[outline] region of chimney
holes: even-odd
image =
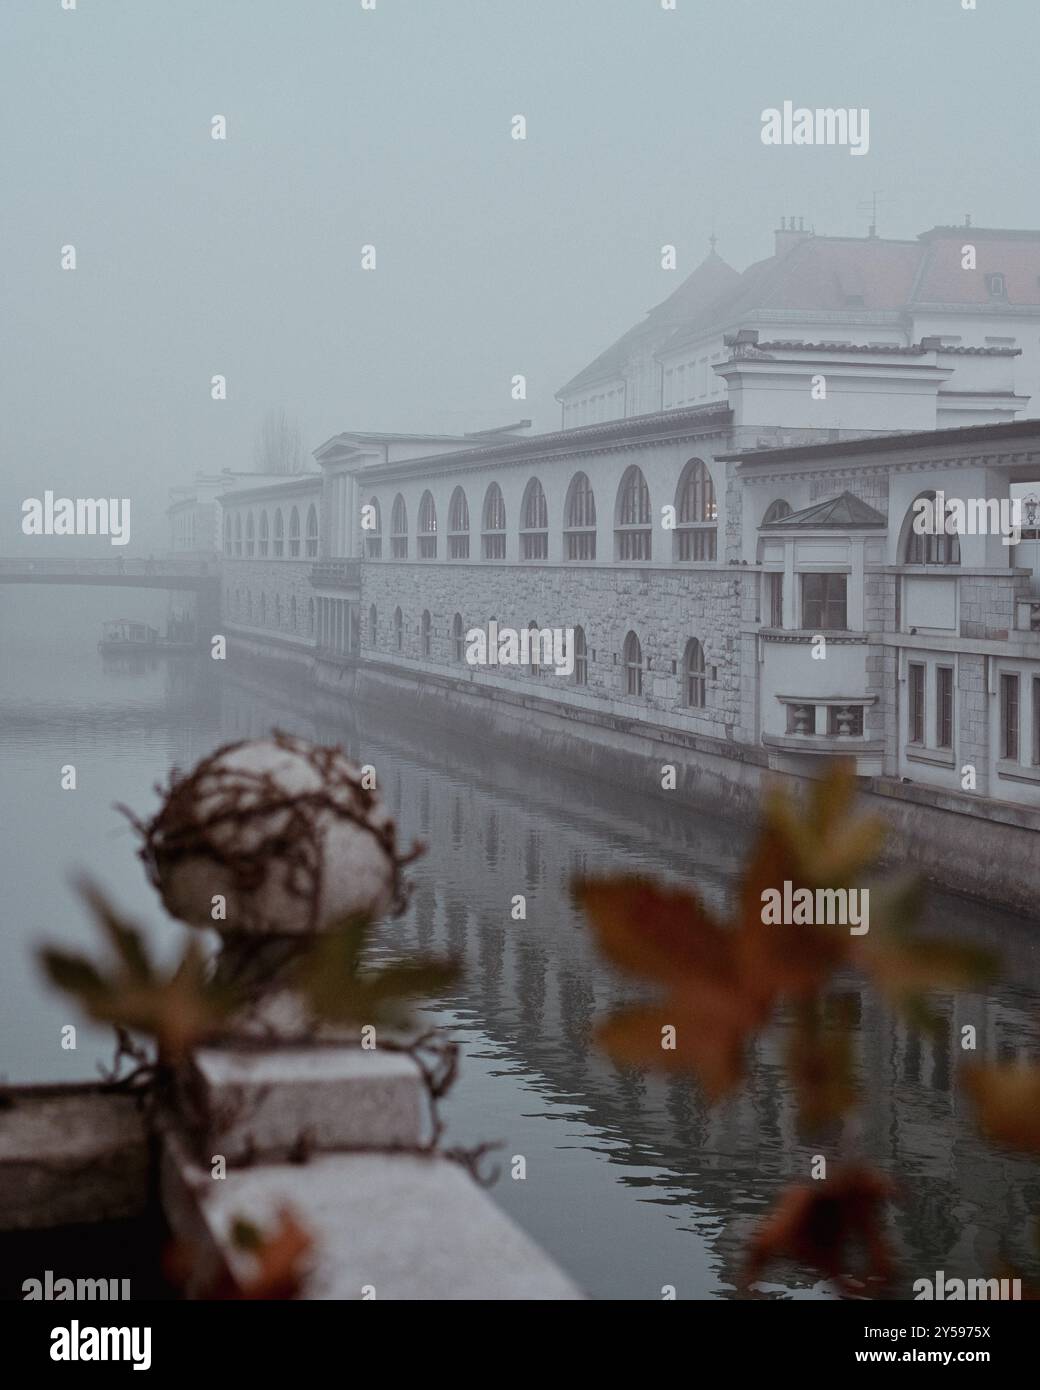
[[[787,252],[792,246],[810,237],[813,233],[804,229],[804,218],[800,217],[796,219],[781,218],[781,226],[774,233],[775,242],[774,255],[779,256]]]

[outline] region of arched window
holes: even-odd
[[[687,642],[683,658],[683,704],[690,708],[704,708],[706,701],[706,671],[703,647],[698,639],[692,638]]]
[[[676,498],[675,558],[680,561],[714,561],[717,556],[717,507],[714,487],[710,474],[702,460],[694,458],[686,463],[679,481]]]
[[[406,505],[403,496],[399,493],[395,498],[392,508],[391,523],[391,558],[398,559],[406,559],[408,555],[408,530]]]
[[[630,696],[641,696],[643,689],[643,667],[641,646],[635,631],[629,631],[625,637],[623,649],[624,685],[625,693]]]
[[[267,558],[269,551],[269,525],[268,512],[265,510],[260,513],[258,554],[262,558]]]
[[[282,511],[279,507],[274,514],[273,537],[273,554],[275,558],[283,558],[285,553],[284,528],[284,520]]]
[[[255,552],[255,524],[252,512],[247,514],[246,527],[246,557],[252,557]]]
[[[397,651],[401,651],[403,646],[403,617],[401,607],[396,607],[393,618],[394,636],[394,643]]]
[[[306,558],[316,558],[318,554],[318,516],[316,508],[312,503],[308,510],[306,525]]]
[[[449,558],[455,560],[464,560],[469,558],[469,515],[467,498],[462,486],[457,486],[452,495],[449,508],[449,531],[448,536]]]
[[[482,526],[483,558],[487,560],[504,560],[506,553],[506,513],[503,495],[498,484],[493,482],[486,491],[483,507]]]
[[[650,560],[652,556],[652,524],[649,491],[644,475],[638,466],[632,465],[626,471],[622,478],[618,491],[615,522],[616,556],[617,560],[640,561]]]
[[[369,500],[368,506],[371,510],[368,519],[370,523],[364,530],[364,552],[367,558],[380,560],[382,539],[381,532],[381,509],[377,498],[373,496]]]
[[[224,539],[224,553],[226,557],[231,557],[233,552],[232,545],[232,524],[230,514],[226,514],[224,518],[224,525],[223,529]]]
[[[792,509],[789,503],[784,499],[780,498],[773,501],[768,508],[763,518],[762,526],[767,526],[783,519],[792,514]]]
[[[548,511],[544,491],[538,479],[533,477],[527,485],[522,502],[520,538],[521,558],[525,560],[544,560],[548,558]]]
[[[267,614],[266,595],[262,591],[259,600],[259,622],[261,626],[266,626]]]
[[[308,625],[309,635],[315,636],[315,601],[313,598],[308,600]]]
[[[457,663],[463,663],[465,659],[465,640],[462,615],[456,611],[453,619],[452,628],[452,637],[454,658]]]
[[[421,639],[421,652],[422,656],[427,658],[431,656],[432,643],[432,625],[431,616],[428,610],[424,610],[421,617],[420,633]]]
[[[368,629],[367,636],[369,645],[373,646],[377,646],[377,611],[375,605],[370,605],[368,616]]]
[[[950,530],[952,523],[952,506],[947,502],[946,516],[940,523],[935,516],[936,493],[928,490],[920,495],[911,506],[904,523],[905,533],[903,556],[903,563],[910,565],[956,566],[961,564],[959,537],[955,530]],[[917,504],[923,500],[929,501],[932,505],[926,509],[919,508]],[[915,525],[922,525],[922,520],[926,527],[923,531],[915,530]]]
[[[567,560],[596,560],[596,514],[594,494],[587,475],[582,471],[574,476],[569,486],[565,506],[565,555]]]
[[[588,684],[588,653],[586,636],[582,627],[578,626],[574,630],[573,640],[574,648],[574,667],[572,676],[574,684],[583,685]]]
[[[418,519],[418,559],[435,559],[437,555],[437,529],[436,506],[431,492],[427,489],[420,500]]]
[[[292,596],[290,600],[290,628],[295,633],[297,629],[298,615],[296,596]]]
[[[290,558],[300,558],[300,518],[298,508],[294,505],[290,513],[289,534],[289,550]]]
[[[243,552],[242,539],[242,518],[240,513],[235,516],[235,555],[240,558]]]

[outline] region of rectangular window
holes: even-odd
[[[953,667],[939,666],[937,670],[936,709],[936,739],[937,747],[947,749],[953,747],[953,706],[954,672]]]
[[[546,532],[537,531],[533,532],[521,532],[521,558],[525,560],[546,560],[548,555],[548,536]]]
[[[1001,755],[1003,759],[1016,762],[1019,758],[1019,678],[1017,674],[1003,673],[1000,678],[1001,720]]]
[[[469,559],[469,538],[468,534],[449,535],[449,558],[454,560]]]
[[[678,545],[680,561],[714,561],[717,557],[717,532],[714,526],[700,528],[678,529]]]
[[[567,560],[594,560],[596,556],[596,530],[570,530],[565,533]]]
[[[924,744],[925,712],[925,677],[926,669],[923,664],[911,663],[908,669],[908,737],[911,744]]]
[[[506,537],[504,532],[486,532],[483,536],[483,544],[484,560],[504,560],[506,551]]]
[[[769,626],[773,628],[783,628],[783,573],[772,573],[767,576],[769,609],[768,616]]]
[[[1032,687],[1033,703],[1032,719],[1033,747],[1033,755],[1032,759],[1034,766],[1040,766],[1040,678],[1034,678]]]
[[[391,539],[391,550],[392,558],[397,559],[403,559],[407,558],[408,552],[408,540],[407,536],[393,536]]]
[[[842,573],[807,573],[802,575],[802,628],[810,631],[847,630],[847,575]]]

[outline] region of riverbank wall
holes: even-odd
[[[807,779],[770,769],[766,751],[642,720],[563,704],[527,691],[499,688],[415,666],[369,660],[349,661],[312,655],[295,663],[317,689],[337,701],[350,699],[400,718],[416,720],[488,748],[522,747],[533,760],[588,777],[592,783],[636,790],[674,806],[711,810],[721,818],[747,826],[756,819],[763,789],[777,778],[789,786]],[[1031,917],[1040,891],[1040,810],[966,793],[959,794],[879,776],[861,779],[862,791],[891,827],[886,854],[887,864],[915,868],[944,889]],[[242,656],[259,657],[264,645],[254,639],[234,647]],[[289,652],[282,650],[264,655],[284,669]]]

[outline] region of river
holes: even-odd
[[[84,947],[93,937],[68,876],[87,869],[127,911],[147,923],[158,952],[175,953],[183,930],[165,918],[135,856],[135,841],[115,802],[147,814],[156,804],[154,786],[223,742],[281,729],[342,746],[373,766],[405,840],[421,836],[429,850],[409,871],[414,888],[408,914],[382,931],[379,950],[387,956],[419,949],[459,954],[466,966],[460,983],[426,1012],[463,1046],[460,1078],[445,1107],[449,1145],[501,1140],[492,1195],[593,1297],[658,1299],[669,1285],[679,1298],[828,1297],[833,1291],[811,1271],[781,1266],[751,1294],[740,1285],[741,1253],[749,1232],[787,1181],[805,1179],[813,1153],[835,1153],[834,1135],[812,1141],[799,1132],[782,1065],[782,1027],[753,1053],[748,1087],[732,1102],[710,1109],[688,1081],[647,1076],[613,1066],[589,1042],[593,1021],[634,991],[602,962],[565,889],[573,873],[622,869],[695,882],[718,904],[729,893],[746,835],[705,810],[696,816],[545,764],[534,750],[449,739],[426,723],[404,723],[236,660],[160,657],[131,663],[103,661],[95,649],[101,618],[111,616],[111,596],[76,594],[74,611],[56,592],[21,590],[0,609],[0,740],[3,776],[0,875],[4,890],[2,1053],[0,1071],[10,1083],[91,1077],[112,1052],[109,1034],[88,1026],[41,982],[33,951],[45,940]],[[960,1027],[974,1023],[983,1055],[1007,1057],[1036,1051],[1040,1038],[1040,959],[1035,924],[936,891],[929,902],[929,926],[1000,949],[1005,982],[984,992],[937,1000],[945,1031],[938,1037],[915,1035],[853,979],[839,982],[854,1004],[865,1104],[845,1142],[898,1179],[893,1229],[901,1258],[900,1296],[918,1276],[979,1277],[993,1270],[1040,1206],[1038,1168],[982,1142],[956,1080]],[[78,1024],[77,1050],[61,1050],[61,1027]],[[512,920],[511,899],[526,895],[527,920]],[[76,790],[61,790],[62,767],[76,767]],[[513,1156],[525,1158],[526,1177],[514,1179]],[[133,615],[157,619],[143,597]]]

